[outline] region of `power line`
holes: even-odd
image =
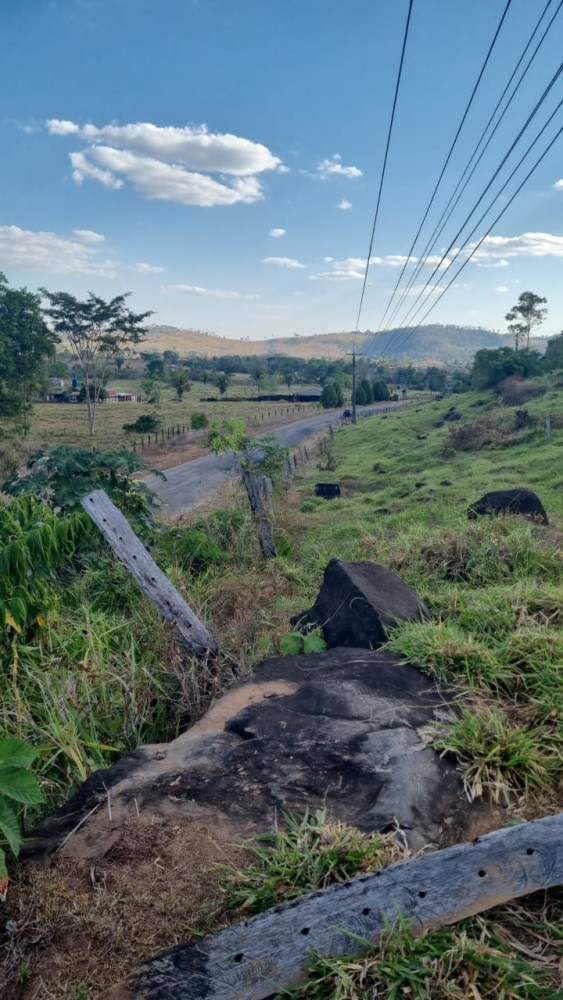
[[[456,273],[441,292],[437,299],[433,302],[414,328],[409,331],[401,347],[403,348],[428,317],[479,249],[486,238],[508,209],[522,189],[559,138],[563,133],[563,126],[561,126],[546,148],[536,161],[501,211],[488,227],[486,231],[473,248]],[[551,119],[563,104],[563,99],[552,114]],[[549,124],[549,120],[542,129],[542,133]],[[530,150],[525,154],[527,156]]]
[[[456,233],[418,295],[415,301],[407,311],[402,325],[406,325],[420,300],[452,250],[480,204],[535,116],[563,71],[563,62],[562,62],[520,130],[517,136],[469,213]],[[537,142],[563,102],[561,102],[557,107],[526,151],[516,167],[504,183],[484,214],[486,215],[511,179],[518,168]],[[455,261],[485,216],[482,216],[477,225],[468,236],[464,238],[453,259],[448,263],[448,269]]]
[[[393,126],[400,84],[413,5],[414,0],[409,0],[409,4],[398,72],[384,156],[374,217],[361,294],[355,330],[354,345],[356,341],[365,293],[370,262],[380,205]]]
[[[507,0],[505,7],[473,89],[448,153],[416,234],[407,255],[389,303],[380,322],[378,330],[382,326],[407,266],[437,193],[467,117],[482,78],[492,53],[511,4],[512,0]]]
[[[443,230],[447,224],[506,114],[563,4],[563,0],[559,0],[557,8],[551,18],[504,108],[472,168],[468,174],[472,162],[529,48],[549,7],[554,0],[548,0],[540,17],[484,129],[472,155],[428,241],[410,278],[401,293],[398,303],[396,303],[388,322],[392,323],[409,291],[413,286]]]

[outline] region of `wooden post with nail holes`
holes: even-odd
[[[482,838],[412,859],[294,900],[214,935],[203,937],[143,963],[130,977],[115,996],[147,1000],[264,1000],[305,977],[310,950],[332,957],[349,955],[356,947],[355,940],[375,941],[386,927],[400,916],[412,923],[413,931],[447,925],[531,892],[563,884],[563,813],[490,833]]]
[[[165,576],[140,541],[125,518],[103,490],[97,490],[82,498],[81,505],[99,529],[119,559],[126,567],[163,616],[174,625],[179,640],[193,655],[200,657],[219,651],[217,642]]]

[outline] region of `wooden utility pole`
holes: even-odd
[[[355,425],[357,422],[356,397],[356,354],[355,349],[347,355],[352,357],[352,421]]]

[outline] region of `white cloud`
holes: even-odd
[[[244,176],[274,169],[280,165],[280,160],[264,145],[230,134],[209,133],[206,125],[177,127],[169,126],[161,127],[148,122],[97,127],[90,124],[81,127],[72,122],[54,119],[47,121],[48,131],[54,135],[76,135],[92,144],[105,144],[156,159],[199,170]]]
[[[83,243],[94,244],[98,244],[105,241],[105,236],[94,231],[82,229],[73,229],[73,235]]]
[[[149,274],[153,273],[155,274],[162,273],[166,270],[161,266],[153,265],[146,263],[140,262],[132,265],[130,269],[138,273]]]
[[[473,260],[478,268],[500,268],[509,267],[509,262],[503,259],[493,260],[477,260],[476,261],[474,257]]]
[[[353,207],[351,202],[346,199],[342,199],[338,206],[338,208],[345,211],[345,210],[349,210]]]
[[[116,190],[120,189],[123,185],[124,181],[114,176],[110,171],[101,169],[88,161],[84,153],[80,152],[74,152],[68,155],[74,168],[72,176],[76,183],[81,184],[85,178],[97,180],[108,188]]]
[[[506,258],[521,256],[530,256],[537,257],[550,256],[563,257],[563,236],[557,236],[549,233],[529,232],[514,237],[494,236],[487,236],[475,254],[473,260],[480,261],[490,259],[502,259],[506,267]],[[477,244],[470,244],[470,250]]]
[[[555,190],[563,190],[563,179],[561,179],[556,182],[553,186]]]
[[[326,179],[329,175],[338,175],[346,177],[350,179],[354,179],[362,176],[362,171],[358,168],[354,166],[343,166],[340,154],[334,154],[331,158],[327,158],[321,161],[317,167],[317,171],[320,175],[322,179]]]
[[[121,179],[116,179],[115,174],[121,174],[132,183],[138,193],[149,200],[165,200],[187,205],[196,205],[204,207],[255,202],[263,197],[262,187],[256,176],[236,177],[229,186],[207,175],[186,170],[182,167],[165,163],[157,159],[140,156],[134,153],[105,146],[95,146],[90,149],[88,155],[100,165],[91,167],[88,160],[88,171],[81,170],[85,176],[95,176],[108,186],[119,187],[125,182]],[[85,154],[71,154],[71,157],[79,155],[86,161]]]
[[[263,259],[262,263],[275,265],[284,268],[295,269],[299,268],[300,269],[305,267],[304,264],[295,259],[286,257],[268,257]]]
[[[507,286],[499,285],[494,288],[494,291],[498,293],[505,293],[509,291],[509,287]]]
[[[417,296],[421,294],[426,298],[431,295],[440,293],[445,290],[443,286],[437,285],[423,285],[422,284],[413,286],[405,293],[410,296]]]
[[[117,269],[113,261],[99,260],[97,248],[87,243],[61,237],[52,232],[30,231],[14,226],[0,227],[0,265],[9,268],[19,268],[25,270],[33,270],[56,274],[81,274],[114,277]]]
[[[313,280],[331,280],[335,281],[364,280],[366,265],[366,258],[349,258],[342,260],[336,260],[331,257],[324,257],[323,262],[330,265],[330,269],[308,276]],[[370,266],[381,266],[398,267],[407,262],[410,264],[415,263],[417,258],[398,255],[387,255],[370,257]]]
[[[286,230],[282,228],[273,228],[269,230],[268,236],[275,238],[280,238],[286,234]]]
[[[245,294],[235,291],[216,289],[208,289],[197,285],[179,284],[171,284],[162,286],[163,291],[177,292],[194,296],[221,299],[240,299],[253,300],[260,297],[254,294]]]

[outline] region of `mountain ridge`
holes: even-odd
[[[428,363],[469,364],[478,349],[512,346],[512,336],[483,328],[450,324],[430,324],[422,327],[398,328],[377,333],[366,331],[357,335],[352,332],[332,332],[316,335],[284,337],[260,340],[233,339],[205,332],[157,324],[148,328],[143,347],[156,350],[176,350],[182,355],[194,355],[212,357],[235,355],[263,357],[270,355],[281,355],[306,359],[321,358],[338,359],[351,351],[355,340],[358,354],[369,357],[379,357],[383,359],[421,361]],[[535,337],[533,348],[544,352],[548,337]],[[392,353],[386,353],[389,346]]]

